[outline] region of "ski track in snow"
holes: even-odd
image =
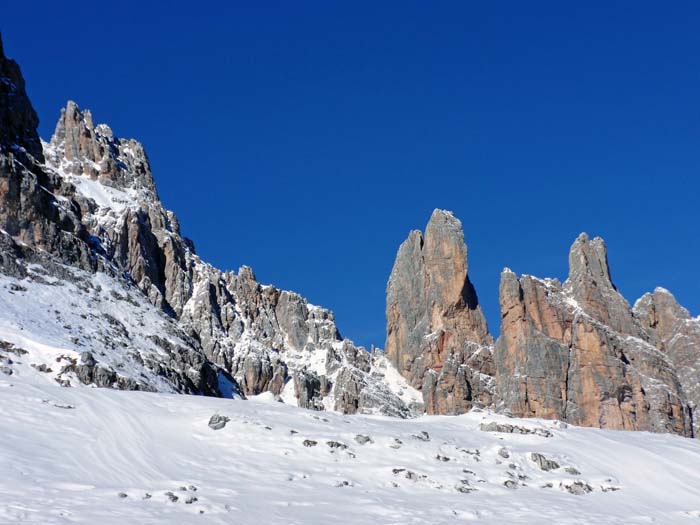
[[[461,416],[425,416],[412,420],[308,411],[273,401],[269,394],[248,401],[87,388],[62,388],[30,376],[0,378],[0,437],[0,523],[220,523],[317,524],[335,522],[352,524],[533,523],[597,524],[602,523],[699,523],[700,511],[700,442],[671,435],[609,431],[571,427],[563,428],[551,421],[513,419],[480,410]],[[553,437],[481,431],[480,423],[493,421],[549,430]],[[560,463],[560,469],[544,472],[529,457],[534,451]],[[573,496],[559,485],[585,481],[594,491]],[[211,430],[206,423],[215,412],[231,419],[222,430]],[[503,486],[504,481],[524,476],[513,489]],[[361,433],[373,440],[361,446],[354,438]],[[327,441],[338,441],[349,448],[329,448]],[[477,490],[465,494],[455,490],[459,485]],[[415,438],[422,431],[429,432],[429,442]],[[575,467],[580,475],[566,473],[565,467]],[[305,439],[318,442],[315,446],[304,446]],[[170,502],[168,491],[179,499]],[[505,448],[508,459],[498,454]]]

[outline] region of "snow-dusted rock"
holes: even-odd
[[[52,139],[41,148],[36,129],[38,121],[24,90],[18,66],[0,55],[2,109],[0,120],[0,272],[18,278],[25,278],[28,264],[40,265],[45,276],[61,280],[72,274],[72,268],[107,276],[121,310],[128,311],[130,302],[147,300],[152,306],[148,314],[163,314],[174,340],[157,333],[143,334],[131,324],[104,318],[104,324],[119,337],[119,344],[138,357],[137,365],[157,374],[178,391],[216,394],[224,374],[227,388],[251,395],[270,392],[287,402],[315,408],[386,412],[406,416],[413,414],[404,401],[408,387],[395,382],[380,386],[383,377],[372,373],[372,359],[366,350],[341,337],[330,311],[310,304],[299,294],[259,284],[251,268],[243,266],[238,273],[221,271],[202,261],[194,252],[194,244],[181,235],[178,218],[160,203],[145,150],[137,140],[118,138],[107,124],[95,124],[92,113],[71,101],[62,110]],[[90,359],[64,365],[64,375],[96,386],[141,389],[161,388],[141,378],[139,373],[129,376],[92,351]],[[115,290],[133,285],[141,292],[139,300],[134,299],[134,288],[127,295]],[[168,358],[155,360],[142,353],[148,349]],[[117,352],[109,342],[105,357]],[[301,374],[319,381],[301,380]]]
[[[691,412],[694,436],[700,436],[700,318],[693,318],[687,309],[683,308],[669,291],[663,288],[656,288],[654,292],[645,294],[634,305],[634,315],[648,333],[651,342],[665,354],[674,366],[688,402],[688,408]]]
[[[618,429],[644,430],[692,435],[686,396],[675,368],[668,358],[648,341],[648,336],[633,315],[628,303],[616,289],[611,281],[604,241],[598,238],[592,240],[582,233],[571,246],[569,277],[563,285],[556,280],[524,276],[520,278],[510,271],[504,271],[501,276],[500,301],[502,316],[501,332],[494,355],[497,372],[496,381],[500,402],[514,415],[520,417],[541,417],[563,420],[579,425]]]

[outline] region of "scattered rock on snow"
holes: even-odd
[[[535,429],[508,424],[500,424],[496,422],[490,422],[480,424],[480,430],[488,432],[496,432],[518,434],[533,434],[545,437],[552,437],[553,434],[549,430],[536,428]]]
[[[468,493],[478,490],[475,488],[470,486],[469,481],[465,479],[461,479],[455,486],[455,490],[456,490],[461,493]]]
[[[403,443],[400,439],[396,438],[394,440],[394,444],[389,446],[391,447],[389,448],[398,449],[399,449]]]
[[[230,418],[218,414],[214,414],[209,421],[208,426],[214,430],[218,430],[224,428],[226,424],[230,421]]]
[[[430,436],[427,431],[422,431],[418,434],[416,434],[412,435],[412,437],[421,441],[427,442],[430,441]]]
[[[570,493],[576,495],[581,495],[589,493],[593,490],[591,486],[584,482],[580,481],[575,482],[570,484],[560,484],[560,486]]]
[[[530,459],[537,464],[540,469],[544,471],[549,471],[558,469],[560,466],[557,462],[546,458],[544,455],[537,453],[530,453]]]

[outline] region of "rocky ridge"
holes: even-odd
[[[502,317],[501,334],[496,345],[495,357],[500,402],[515,415],[565,420],[577,425],[616,429],[666,431],[687,435],[692,433],[686,397],[676,369],[666,355],[651,343],[648,335],[634,316],[629,305],[613,285],[607,263],[607,250],[601,238],[590,239],[582,233],[571,246],[569,278],[562,284],[552,279],[540,279],[527,275],[519,278],[507,269],[501,274],[500,299]]]
[[[50,142],[41,143],[36,132],[38,121],[25,92],[17,64],[1,56],[0,63],[3,73],[2,107],[11,107],[11,118],[1,114],[0,167],[0,227],[3,231],[2,272],[23,279],[16,265],[39,264],[48,275],[57,275],[56,267],[71,267],[89,273],[102,272],[139,290],[153,307],[163,312],[182,335],[187,353],[201,356],[202,363],[234,378],[243,395],[271,392],[285,401],[316,409],[330,409],[348,413],[376,412],[405,417],[414,414],[416,395],[400,376],[394,374],[380,351],[368,352],[340,336],[331,311],[310,304],[298,294],[259,284],[251,268],[243,267],[237,272],[223,272],[202,261],[196,254],[193,243],[181,235],[178,217],[164,208],[158,197],[145,149],[136,140],[117,138],[107,124],[95,125],[91,114],[70,101],[62,111]],[[82,374],[80,381],[95,383],[92,375]],[[87,363],[99,362],[101,356],[93,354]]]
[[[507,269],[502,272],[500,285],[501,331],[495,345],[490,338],[473,287],[467,275],[466,247],[460,221],[449,212],[435,209],[424,234],[414,230],[399,248],[387,288],[387,356],[414,387],[421,389],[427,412],[438,414],[462,413],[479,404],[495,407],[517,417],[536,417],[566,421],[579,425],[615,429],[670,432],[688,436],[696,435],[700,361],[700,322],[678,305],[668,291],[658,290],[641,298],[633,309],[613,285],[604,241],[581,234],[571,246],[569,257],[570,274],[563,284],[556,279],[542,279],[528,275],[519,277]]]

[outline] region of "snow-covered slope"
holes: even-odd
[[[3,412],[0,422],[0,523],[214,523],[317,524],[337,522],[350,524],[535,523],[652,523],[667,524],[698,523],[700,516],[700,442],[676,436],[567,427],[555,422],[534,419],[518,420],[478,410],[462,416],[426,416],[408,421],[387,417],[312,412],[274,401],[270,392],[246,401],[142,392],[124,392],[107,389],[61,388],[33,377],[0,377]],[[223,429],[213,430],[207,423],[214,413],[231,419]],[[532,433],[505,433],[509,425]]]
[[[80,386],[87,384],[113,388],[212,395],[217,396],[237,390],[230,376],[207,359],[201,347],[181,329],[177,322],[149,303],[140,291],[126,279],[100,272],[93,274],[69,266],[54,264],[47,267],[19,259],[15,262],[17,272],[15,276],[0,274],[0,375],[25,378],[34,378],[65,386]]]

